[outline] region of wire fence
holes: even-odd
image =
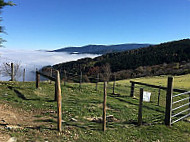
[[[148,84],[143,83],[139,83],[132,81],[121,82],[116,80],[116,76],[113,74],[110,75],[110,78],[112,78],[112,81],[105,80],[104,75],[100,74],[92,75],[88,76],[87,74],[83,74],[82,72],[78,73],[74,73],[63,71],[62,70],[62,75],[61,80],[64,81],[64,85],[71,82],[79,83],[79,87],[81,88],[87,83],[94,83],[94,89],[97,91],[101,91],[103,92],[105,86],[104,85],[104,81],[108,82],[107,86],[107,90],[108,96],[113,97],[117,97],[116,99],[120,100],[121,101],[126,102],[128,101],[128,103],[134,105],[138,105],[138,103],[131,100],[130,101],[125,99],[123,98],[127,97],[131,97],[135,99],[139,99],[140,97],[140,90],[142,87],[144,91],[148,92],[151,96],[149,96],[149,100],[148,102],[152,104],[150,105],[146,103],[142,106],[147,109],[152,113],[146,113],[146,115],[148,115],[143,117],[147,120],[145,121],[158,122],[163,122],[164,118],[164,111],[166,104],[166,87],[159,86]],[[14,61],[15,65],[16,64],[19,64],[19,69],[20,75],[16,76],[15,75],[17,81],[35,81],[36,79],[36,73],[37,69],[42,71],[45,74],[51,77],[54,77],[56,73],[54,69],[52,67],[46,68],[42,68],[44,67],[40,65],[28,64],[24,64],[20,65],[18,61]],[[1,64],[5,63],[10,66],[10,63],[14,62],[12,60],[8,58],[2,58],[1,63],[0,61]],[[0,80],[4,80],[8,81],[10,78],[10,76],[8,77],[3,74],[3,67],[1,67],[1,76]],[[188,98],[181,98],[181,100],[185,100],[190,101],[190,99]],[[182,112],[187,111],[185,112],[189,111],[189,108],[184,109],[186,110],[182,110]],[[184,90],[177,89],[173,89],[178,91],[182,91]],[[188,108],[190,105],[188,102],[186,105]],[[40,80],[47,80],[42,77]],[[160,114],[156,113],[159,112]],[[177,114],[181,113],[179,112],[180,113],[175,113]]]

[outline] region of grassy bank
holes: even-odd
[[[60,135],[56,130],[57,126],[56,121],[56,111],[57,105],[54,101],[54,85],[47,82],[42,82],[39,89],[35,89],[35,83],[33,82],[20,83],[16,82],[1,82],[0,89],[0,104],[7,104],[13,107],[14,112],[20,114],[18,116],[22,117],[22,112],[26,112],[26,118],[28,116],[30,126],[27,124],[23,124],[22,121],[14,125],[19,125],[23,129],[16,129],[12,130],[4,129],[4,125],[0,125],[0,132],[4,134],[16,137],[20,141],[93,141],[115,141],[144,141],[172,141],[185,142],[190,141],[190,123],[186,121],[181,121],[174,124],[171,128],[164,126],[165,97],[166,93],[163,89],[161,92],[160,106],[157,105],[157,101],[158,89],[153,89],[149,87],[139,86],[137,85],[135,89],[135,98],[130,98],[130,85],[129,80],[116,81],[116,88],[115,92],[119,95],[112,95],[112,82],[108,83],[107,115],[114,115],[114,122],[107,122],[107,131],[102,133],[102,124],[96,121],[97,117],[102,117],[103,88],[103,84],[99,82],[98,91],[95,90],[95,84],[86,83],[82,84],[82,88],[80,89],[78,84],[70,83],[65,86],[62,85],[62,103],[63,131]],[[151,102],[147,103],[143,102],[143,126],[139,127],[137,125],[139,88],[142,88],[152,93]],[[183,76],[175,76],[174,83],[175,88],[179,88],[189,90],[190,88],[190,75]],[[151,84],[166,86],[167,82],[167,76],[162,76],[160,77],[153,77],[134,79],[134,80]]]

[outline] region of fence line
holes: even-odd
[[[168,77],[167,86],[168,87],[165,87],[149,84],[139,82],[131,81],[130,80],[131,86],[131,92],[130,96],[134,97],[135,84],[142,85],[154,88],[158,88],[158,104],[159,106],[160,96],[160,90],[166,90],[166,98],[165,115],[165,125],[171,126],[171,124],[173,124],[190,116],[190,95],[190,91],[188,91],[180,89],[173,89],[173,77]],[[138,120],[138,124],[139,126],[142,125],[142,104],[143,90],[141,87],[140,92],[139,107]],[[181,96],[186,96],[184,95],[189,95],[189,97],[187,97],[182,99],[178,99],[178,100],[173,102],[173,98],[175,98]],[[174,104],[180,103],[187,100],[189,101],[189,102],[181,105],[177,107],[174,108]],[[183,110],[175,114],[172,114],[173,112],[182,108],[187,107],[185,106],[189,106],[189,108]],[[172,121],[173,118],[178,116],[189,111],[189,113],[185,115],[184,115],[176,120]],[[176,95],[173,95],[173,92],[184,92]]]
[[[156,88],[160,89],[167,90],[167,87],[165,87],[158,85],[154,85],[140,82],[132,81],[130,81],[130,83],[136,85],[134,84],[144,85],[149,87]],[[174,92],[178,92],[182,93],[187,92],[186,90],[178,89],[173,89]]]
[[[160,104],[160,94],[161,89],[167,91],[166,98],[165,117],[165,125],[171,126],[171,124],[173,124],[185,118],[190,116],[190,114],[185,115],[181,117],[176,120],[172,121],[174,117],[176,117],[186,112],[190,111],[190,96],[186,98],[180,99],[176,101],[173,102],[173,98],[190,94],[190,91],[187,92],[186,90],[178,89],[174,89],[173,86],[173,77],[168,77],[168,82],[167,87],[164,87],[159,85],[155,85],[139,82],[134,81],[130,81],[131,85],[132,86],[125,86],[131,88],[130,95],[132,97],[134,97],[134,92],[136,87],[135,84],[147,86],[153,88],[159,89],[158,92],[158,107]],[[59,102],[61,97],[59,95],[61,91],[59,87],[60,83],[60,76],[59,72],[54,70],[51,68],[50,72],[51,74],[50,76],[44,73],[40,72],[36,70],[36,88],[40,87],[39,86],[40,79],[40,75],[52,81],[55,81],[55,100],[57,100],[58,106],[58,116],[59,120],[61,116],[60,108],[61,103]],[[78,77],[79,84],[79,87],[82,88],[83,79],[83,75],[82,71],[78,76],[78,74],[68,73],[64,71],[65,76],[64,77],[64,85],[66,85],[66,81],[70,79],[76,79],[76,81]],[[139,108],[138,119],[138,125],[142,125],[142,104],[143,90],[141,87],[140,92]],[[101,80],[100,75],[98,73],[96,77],[90,76],[88,78],[96,80],[96,92],[98,89],[98,85]],[[105,81],[104,83],[104,105],[106,104],[107,86],[107,82],[105,88]],[[14,81],[14,65],[15,64],[11,63],[11,72],[12,72],[11,76],[11,80]],[[116,82],[116,77],[114,74],[114,80],[112,88],[112,93],[115,94]],[[173,105],[188,100],[189,102],[180,106],[174,108]],[[173,112],[177,110],[186,107],[184,106],[189,106],[189,108],[187,109],[182,110],[182,111],[172,115]],[[104,122],[106,118],[104,118],[107,115],[103,113],[103,130],[105,131],[106,129],[106,123]],[[23,83],[25,80],[25,68],[23,71]],[[173,96],[173,92],[180,92],[180,94],[174,95]],[[56,78],[52,76],[53,72],[53,70],[56,74]],[[61,130],[61,124],[58,124],[58,129]],[[105,108],[107,108],[105,106],[103,112],[106,112]],[[60,122],[60,120],[57,121]]]
[[[51,80],[51,81],[55,81],[55,96],[54,100],[57,101],[57,113],[58,117],[57,118],[57,123],[58,131],[61,132],[62,130],[62,108],[61,95],[61,91],[60,76],[59,71],[56,71],[56,78],[54,78],[43,73],[36,70],[36,88],[40,87],[39,86],[40,79],[40,75],[45,77]]]

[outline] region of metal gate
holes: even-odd
[[[171,124],[173,124],[190,116],[190,91],[184,93],[182,93],[175,95],[172,96],[172,102],[171,117]]]

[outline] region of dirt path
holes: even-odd
[[[1,130],[0,137],[0,142],[9,141],[7,140],[11,137],[7,134],[6,134],[5,130],[7,126],[18,126],[26,122],[25,120],[26,118],[26,113],[21,113],[21,111],[19,112],[14,108],[10,106],[9,106],[6,104],[0,104],[0,132]]]
[[[31,112],[30,113],[23,110],[22,109],[14,108],[13,107],[6,104],[0,104],[0,142],[6,142],[8,141],[10,137],[7,132],[6,130],[9,129],[13,129],[17,128],[21,129],[25,127],[32,127],[30,128],[36,127],[40,125],[45,122],[38,123],[34,121],[38,119],[39,118],[33,117],[38,114],[37,113]]]

